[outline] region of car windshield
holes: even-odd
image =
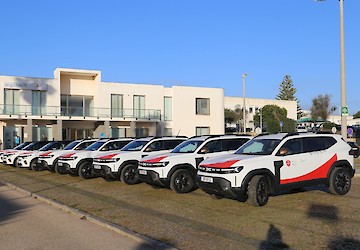
[[[27,150],[31,150],[34,146],[35,144],[36,146],[37,142],[33,142],[29,144],[22,149]]]
[[[235,154],[256,155],[271,155],[271,154],[280,142],[282,140],[276,139],[262,139],[258,138],[260,139],[254,139],[249,141],[239,148],[235,153]]]
[[[123,151],[140,151],[148,142],[149,141],[136,140],[126,145],[122,150]]]
[[[77,145],[79,144],[79,141],[74,141],[70,143],[65,147],[64,146],[64,150],[68,150],[72,149]]]
[[[186,141],[180,144],[171,151],[173,153],[191,153],[195,152],[195,151],[203,142],[204,141],[200,141],[190,140],[191,141]]]
[[[46,151],[52,148],[54,144],[55,146],[56,142],[51,142],[47,144],[40,148],[39,151]]]
[[[86,148],[85,150],[91,151],[95,151],[99,149],[105,142],[106,141],[98,141],[96,142],[95,142]]]
[[[16,149],[18,149],[16,150],[21,149],[22,149],[31,143],[32,142],[24,142],[19,145],[13,148]]]

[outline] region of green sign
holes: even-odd
[[[341,108],[341,114],[344,116],[348,116],[349,114],[348,106],[345,106]]]

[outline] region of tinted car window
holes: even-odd
[[[221,141],[219,140],[213,140],[208,142],[200,149],[199,154],[212,153],[217,152],[221,152]]]
[[[151,144],[147,146],[144,151],[147,152],[158,151],[163,149],[162,144],[162,142],[160,141],[155,141],[151,143],[149,143]]]
[[[303,152],[302,147],[302,139],[300,138],[296,139],[292,139],[285,142],[281,148],[282,149],[286,149],[287,151],[286,155],[290,155],[302,153]],[[279,156],[279,153],[278,154]]]
[[[76,150],[83,150],[85,149],[93,143],[95,142],[93,141],[88,141],[84,142],[78,145],[75,149]]]
[[[239,148],[242,145],[250,139],[241,138],[237,138],[235,139],[225,139],[221,140],[222,142],[222,150],[225,151],[235,150]]]
[[[307,138],[303,138],[304,148],[304,152],[311,152],[324,150],[330,147],[328,143],[325,143],[329,140],[327,140],[323,137],[311,137]]]
[[[164,150],[168,150],[173,149],[182,142],[184,141],[180,140],[166,140],[164,141],[163,142],[163,148]]]

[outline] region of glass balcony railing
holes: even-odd
[[[87,117],[110,118],[131,118],[140,119],[161,120],[161,110],[149,109],[143,109],[139,110],[133,109],[122,109],[100,108],[75,107],[61,106],[45,106],[19,105],[8,105],[0,104],[0,115],[23,115],[32,116],[30,115],[39,116],[58,116],[81,117]]]

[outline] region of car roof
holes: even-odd
[[[226,138],[230,139],[243,138],[247,138],[251,139],[253,137],[249,135],[245,135],[239,134],[241,135],[213,135],[195,136],[190,138],[189,140],[200,141],[205,141],[211,139],[221,139]]]
[[[287,137],[310,137],[319,136],[317,137],[323,136],[338,137],[342,137],[339,135],[326,132],[320,132],[316,133],[310,132],[302,133],[292,132],[290,133],[286,133],[268,134],[261,134],[254,138],[269,139],[276,139],[281,140]]]
[[[187,137],[179,136],[172,136],[174,137],[169,136],[165,137],[167,136],[163,137],[149,137],[137,138],[136,141],[151,141],[156,139],[161,140],[187,140]]]

